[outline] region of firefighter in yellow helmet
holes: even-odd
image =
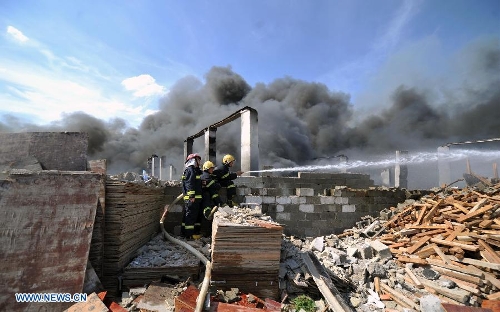
[[[211,213],[214,209],[214,207],[223,205],[219,196],[220,185],[217,181],[213,173],[215,166],[211,161],[207,161],[202,165],[203,172],[201,176],[202,186],[202,205],[203,215],[205,219],[210,221],[212,217]]]
[[[234,165],[235,159],[232,155],[228,154],[223,157],[222,164],[218,166],[214,169],[213,173],[217,178],[217,180],[222,187],[226,187],[227,191],[227,200],[226,205],[233,206],[237,205],[233,200],[233,198],[236,194],[236,187],[233,181],[234,180],[243,173],[242,171],[232,172],[231,173],[230,168]]]

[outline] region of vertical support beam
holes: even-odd
[[[341,172],[343,173],[347,173],[347,169],[348,157],[344,155],[339,155],[339,162],[342,167],[341,168]]]
[[[407,177],[408,179],[408,169],[406,164],[405,163],[408,157],[408,151],[396,151],[396,155],[395,176],[395,187],[402,188],[408,188],[407,181],[408,183]]]
[[[469,158],[466,158],[466,173],[468,174],[472,174],[470,162]]]
[[[184,154],[183,163],[184,163],[188,155],[193,153],[193,147],[194,139],[186,139],[184,142]]]
[[[151,173],[151,177],[155,177],[154,173],[155,169],[155,157],[152,157],[152,162]]]
[[[207,128],[204,135],[205,137],[205,149],[204,153],[205,161],[209,160],[215,164],[217,164],[216,159],[216,132],[217,128]]]
[[[252,109],[248,109],[241,112],[241,153],[240,157],[241,161],[241,170],[245,172],[251,171],[255,171],[259,170],[259,153],[258,130],[258,112]],[[252,173],[248,174],[243,175],[250,176],[258,176],[258,173]]]
[[[439,182],[439,186],[447,185],[452,182],[451,181],[451,168],[449,160],[447,160],[449,152],[450,152],[449,147],[450,146],[441,146],[437,148],[438,156],[438,164]]]
[[[174,166],[171,164],[170,163],[169,170],[169,180],[172,181],[173,179],[174,170]]]
[[[392,184],[391,181],[390,169],[388,168],[382,170],[381,175],[382,185],[387,187],[391,187]]]
[[[493,177],[496,179],[500,178],[499,177],[497,167],[497,163],[493,163]]]

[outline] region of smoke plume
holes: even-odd
[[[13,128],[28,131],[85,131],[89,133],[89,158],[94,159],[107,159],[109,173],[128,171],[139,172],[146,167],[147,158],[154,154],[166,157],[164,166],[172,165],[180,171],[183,163],[183,144],[185,138],[226,117],[246,105],[258,110],[259,128],[260,164],[281,167],[312,164],[318,158],[331,157],[339,154],[352,155],[362,153],[392,153],[396,150],[435,149],[448,142],[499,137],[500,129],[500,51],[498,38],[477,42],[466,48],[458,58],[463,61],[456,64],[456,71],[463,73],[463,79],[455,79],[454,83],[432,86],[400,85],[392,91],[389,105],[380,109],[364,119],[355,118],[357,112],[350,101],[350,95],[342,92],[333,92],[324,84],[299,80],[291,77],[279,78],[268,84],[259,83],[252,87],[230,67],[212,67],[203,80],[190,76],[177,81],[168,94],[160,100],[158,112],[145,118],[137,129],[127,127],[125,121],[117,119],[106,122],[82,113],[69,114],[60,121],[46,126],[21,125],[14,117],[0,125],[0,131],[8,131]],[[217,154],[233,153],[238,158],[240,139],[239,122],[234,122],[217,129]],[[195,142],[195,151],[203,154],[202,142]]]

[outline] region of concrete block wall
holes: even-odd
[[[345,229],[351,228],[366,215],[378,216],[381,210],[398,204],[406,199],[405,190],[374,187],[368,175],[343,173],[338,174],[316,173],[300,173],[299,178],[275,177],[243,178],[236,179],[238,199],[243,203],[256,203],[262,206],[263,211],[277,222],[284,224],[284,231],[285,235],[307,236],[311,237],[332,234],[339,234]]]
[[[260,205],[265,213],[284,226],[285,235],[307,236],[311,237],[339,233],[345,229],[352,228],[365,215],[379,216],[381,210],[398,204],[406,199],[406,194],[404,190],[392,188],[375,187],[369,175],[344,173],[299,173],[299,177],[240,177],[235,180],[237,187],[237,201],[241,203],[255,203]],[[170,207],[168,216],[164,222],[166,230],[173,233],[175,226],[180,224],[182,217],[182,200],[176,205]],[[169,204],[181,191],[181,187],[168,187],[165,192]],[[222,188],[220,195],[224,200],[226,190]]]

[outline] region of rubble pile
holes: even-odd
[[[159,234],[146,244],[137,250],[137,256],[125,267],[121,277],[122,281],[122,285],[129,287],[140,286],[150,283],[152,281],[160,279],[163,276],[167,276],[172,279],[180,280],[192,277],[197,278],[199,274],[200,266],[199,259],[194,255],[181,246],[170,242],[163,239],[162,234]],[[200,244],[199,248],[206,251],[207,247],[203,248]]]
[[[291,237],[283,239],[280,273],[280,287],[285,298],[305,294],[323,302],[325,296],[319,290],[303,260],[303,255],[308,254],[317,259],[326,273],[323,279],[330,279],[333,284],[330,288],[342,300],[347,302],[358,311],[408,310],[423,311],[436,304],[484,307],[500,299],[500,185],[479,191],[475,189],[447,189],[441,192],[424,196],[418,201],[410,200],[396,207],[382,211],[380,218],[366,217],[359,222],[357,228],[346,230],[344,234],[305,239]]]

